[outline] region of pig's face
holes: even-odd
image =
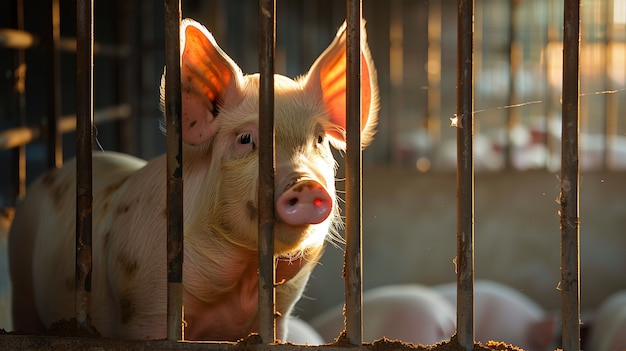
[[[184,20],[181,29],[181,66],[183,122],[183,140],[185,144],[185,163],[204,162],[208,170],[207,179],[216,179],[206,187],[207,226],[230,242],[247,249],[256,250],[258,233],[257,198],[258,176],[258,132],[259,74],[244,76],[238,67],[217,45],[210,33],[202,26],[192,20]],[[294,80],[279,75],[275,75],[275,135],[276,167],[275,192],[276,202],[275,249],[278,256],[297,257],[309,248],[321,247],[328,233],[340,222],[336,203],[334,180],[336,165],[330,146],[345,150],[345,35],[342,27],[334,41],[313,65],[307,75]],[[374,131],[378,106],[378,98],[375,73],[363,33],[362,54],[363,145],[368,144]]]

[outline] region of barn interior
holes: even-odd
[[[559,224],[559,179],[561,167],[561,115],[563,54],[563,0],[475,0],[474,53],[475,280],[498,282],[526,295],[548,313],[558,315],[561,305],[561,234]],[[363,153],[363,197],[362,224],[363,291],[390,285],[416,284],[430,287],[454,282],[457,232],[456,151],[457,128],[450,124],[456,115],[457,77],[457,0],[392,0],[363,2],[363,15],[367,22],[368,40],[377,69],[381,98],[380,120],[375,140]],[[584,323],[592,326],[594,314],[610,296],[626,289],[626,236],[626,182],[626,0],[582,0],[580,68],[580,232],[581,308]],[[10,0],[0,6],[0,208],[12,208],[36,177],[75,156],[75,71],[76,1]],[[165,62],[163,8],[162,1],[95,1],[94,81],[95,150],[115,150],[150,159],[166,152],[165,137],[160,128],[159,85]],[[276,72],[292,78],[305,73],[347,16],[344,2],[329,0],[276,2]],[[246,73],[258,72],[258,2],[250,0],[182,1],[182,14],[206,25],[223,48]],[[328,245],[294,313],[305,322],[344,302],[343,245]],[[9,294],[8,272],[0,271],[2,296]],[[343,178],[342,155],[338,153],[339,181]],[[53,22],[53,3],[58,5],[58,20]],[[58,120],[56,132],[49,125]]]

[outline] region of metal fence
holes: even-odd
[[[276,5],[274,0],[259,0],[259,69],[261,74],[260,95],[260,177],[259,198],[261,210],[259,224],[259,254],[260,270],[259,287],[260,343],[199,343],[181,342],[182,302],[182,175],[179,28],[181,13],[179,0],[166,0],[165,5],[165,39],[167,75],[165,111],[167,116],[168,244],[168,341],[132,341],[9,335],[0,335],[0,342],[3,349],[180,349],[299,349],[305,346],[275,345],[273,235],[272,230],[274,202],[273,98],[276,27]],[[561,193],[562,281],[563,350],[580,350],[579,217],[578,211],[580,175],[579,154],[579,106],[580,0],[564,0],[563,61]],[[458,293],[457,334],[459,344],[468,351],[474,346],[473,297],[474,181],[474,19],[474,0],[458,0],[457,61],[457,95],[455,116],[457,144],[457,279]],[[352,347],[373,348],[363,344],[361,244],[361,193],[362,161],[360,133],[360,74],[359,31],[362,12],[361,1],[347,0],[346,5],[348,36],[348,98],[347,104],[348,127],[346,163],[346,250],[345,255],[346,337]],[[76,116],[78,169],[77,186],[77,263],[76,318],[81,326],[89,325],[91,252],[91,153],[94,136],[93,82],[94,28],[94,1],[78,0],[77,5],[77,77]],[[25,187],[24,145],[45,131],[48,135],[49,167],[60,165],[59,136],[63,129],[58,106],[52,102],[49,108],[47,129],[26,126],[21,116],[22,125],[10,133],[3,132],[1,141],[4,148],[16,148],[16,164],[10,167],[17,175],[16,194],[23,195]],[[50,53],[50,68],[54,77],[58,77],[58,0],[51,1],[52,23]],[[22,51],[32,40],[26,32],[6,33],[7,37],[18,41],[12,47]],[[115,110],[106,110],[107,115],[130,116],[129,109],[123,105]],[[50,96],[59,94],[58,78],[53,78],[48,88]],[[326,350],[344,349],[341,345],[321,346]]]

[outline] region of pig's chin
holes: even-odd
[[[275,226],[275,252],[276,256],[293,257],[301,256],[304,251],[322,246],[329,231],[329,225],[327,221],[319,224],[301,225],[295,226],[280,222]]]

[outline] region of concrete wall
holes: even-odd
[[[364,173],[363,196],[363,280],[365,289],[385,284],[400,283],[438,284],[455,280],[453,260],[456,254],[456,174],[419,174],[405,170],[366,169]],[[560,235],[557,198],[560,190],[557,174],[543,172],[477,173],[475,180],[475,279],[489,279],[508,284],[533,298],[548,310],[560,309],[560,294],[557,289],[560,279]],[[581,228],[582,310],[594,308],[612,292],[626,288],[626,173],[584,173],[581,182]],[[304,299],[299,303],[297,312],[305,319],[343,301],[342,250],[329,245],[321,264],[314,272]]]

